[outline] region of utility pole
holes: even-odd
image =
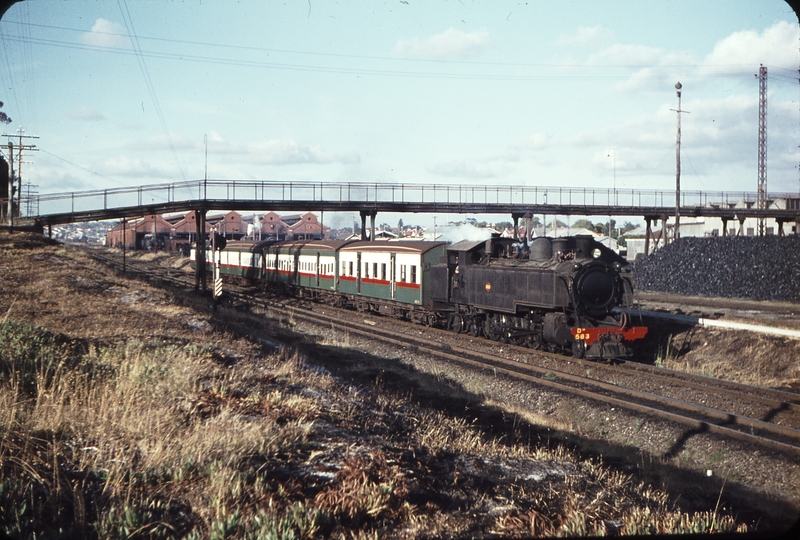
[[[673,235],[673,242],[677,241],[680,236],[680,182],[681,164],[680,157],[681,135],[681,113],[690,111],[681,111],[681,91],[682,85],[678,81],[675,85],[677,92],[678,103],[677,114],[677,130],[676,153],[676,197],[675,220],[675,225]]]
[[[20,127],[15,134],[11,134],[3,133],[2,136],[9,137],[17,137],[19,141],[17,148],[17,160],[18,164],[17,179],[18,184],[17,191],[18,211],[21,215],[22,205],[21,201],[22,197],[22,168],[23,158],[22,154],[23,150],[39,151],[34,144],[23,144],[23,139],[38,139],[38,136],[29,135],[25,135],[22,127]],[[9,141],[9,148],[10,160],[13,163],[13,143]],[[9,177],[13,177],[13,166],[12,164]],[[9,190],[9,201],[13,198],[11,194],[11,190]],[[11,202],[9,202],[9,210],[12,208]],[[9,217],[9,227],[12,223]],[[10,179],[10,186],[13,184]]]
[[[766,210],[767,204],[767,67],[760,65],[759,73],[755,75],[759,80],[759,113],[758,136],[758,195],[757,206],[759,210]],[[758,235],[762,237],[765,233],[765,221],[764,217],[759,217],[758,222]]]
[[[9,141],[8,143],[9,153],[9,169],[8,192],[8,210],[7,214],[9,231],[13,230],[13,188],[14,174],[13,151],[13,143]]]

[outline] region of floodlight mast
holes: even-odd
[[[767,67],[760,64],[759,74],[755,75],[759,80],[759,113],[758,136],[758,181],[757,206],[759,210],[765,210],[767,207]],[[763,216],[758,218],[758,235],[762,237],[765,233],[765,220]]]
[[[675,220],[675,224],[673,236],[673,242],[679,239],[680,235],[680,184],[681,162],[680,158],[681,136],[681,113],[690,111],[681,111],[681,90],[682,86],[680,82],[678,82],[674,85],[677,91],[678,107],[676,110],[677,114],[677,130],[676,153],[676,197]]]

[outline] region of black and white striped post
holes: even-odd
[[[215,229],[212,233],[212,250],[214,261],[214,269],[213,276],[214,280],[213,297],[213,309],[216,310],[219,297],[222,297],[222,279],[220,273],[220,263],[221,251],[226,247],[227,241],[225,237],[218,234]]]

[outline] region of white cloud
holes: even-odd
[[[429,172],[440,176],[460,178],[467,178],[478,179],[495,178],[501,175],[494,166],[479,163],[469,160],[457,160],[436,164],[428,169]]]
[[[130,40],[124,28],[118,23],[99,18],[97,19],[90,32],[85,33],[80,36],[80,42],[85,45],[100,47],[125,47],[130,45]]]
[[[355,153],[338,153],[326,150],[314,145],[302,145],[293,140],[269,140],[247,145],[242,148],[256,164],[283,165],[291,165],[309,163],[319,164],[338,163],[356,163],[360,161],[360,157]]]
[[[605,67],[611,70],[623,70],[627,75],[624,81],[614,86],[616,91],[639,91],[645,89],[663,88],[665,81],[690,80],[694,77],[696,82],[701,82],[697,77],[711,77],[723,74],[737,75],[742,73],[755,74],[760,64],[771,67],[795,70],[800,60],[797,43],[800,39],[800,26],[781,21],[759,33],[753,30],[745,30],[734,33],[717,42],[712,52],[703,58],[685,51],[671,51],[649,46],[629,44],[614,44],[601,49],[588,56],[585,62],[587,66]],[[587,39],[592,33],[587,31]]]
[[[659,48],[641,45],[614,44],[590,55],[586,61],[587,65],[607,68],[610,73],[618,73],[623,76],[628,74],[624,81],[614,86],[616,91],[636,91],[648,88],[663,88],[664,81],[679,80],[686,77],[687,70],[693,72],[694,68],[684,66],[698,65],[699,60],[691,54],[683,52],[670,52]]]
[[[147,162],[140,158],[135,158],[124,155],[118,155],[105,159],[97,168],[99,173],[106,176],[118,176],[138,178],[146,177],[153,178],[159,178],[169,175],[153,167]]]
[[[330,164],[334,163],[351,164],[360,162],[360,156],[354,152],[337,152],[324,149],[317,145],[309,145],[301,144],[292,139],[282,140],[265,140],[248,143],[239,143],[230,141],[213,129],[207,136],[208,150],[209,156],[217,159],[234,157],[237,164],[271,165]],[[171,151],[169,143],[165,135],[156,135],[133,143],[130,147],[138,150],[157,151]],[[190,138],[184,135],[172,134],[172,146],[177,150],[187,150],[191,152],[204,152],[204,139]]]
[[[796,69],[800,55],[798,51],[798,41],[800,41],[800,27],[796,24],[790,24],[785,21],[780,21],[764,31],[760,34],[752,30],[745,30],[737,32],[717,42],[712,52],[704,59],[700,70],[701,74],[708,75],[723,72],[739,71],[743,70],[750,72],[757,71],[759,65],[774,66]]]
[[[184,135],[176,134],[170,134],[169,138],[165,135],[154,135],[144,139],[132,143],[129,147],[139,150],[157,151],[161,150],[165,150],[169,151],[173,148],[177,150],[199,150],[203,148],[203,140],[194,140]]]
[[[540,150],[546,148],[550,144],[551,140],[554,136],[544,132],[538,132],[530,135],[518,148],[533,150]]]
[[[83,106],[71,110],[67,113],[67,117],[73,120],[84,121],[96,121],[105,120],[105,118],[99,111],[87,106]]]
[[[34,175],[30,179],[36,183],[43,191],[51,193],[82,190],[95,189],[96,185],[82,177],[87,175],[76,176],[63,170],[63,166],[59,165],[54,167],[47,166],[38,169]]]
[[[429,37],[417,37],[399,40],[395,46],[395,53],[400,56],[407,57],[436,59],[449,58],[459,58],[476,55],[479,51],[487,46],[489,41],[489,32],[482,29],[468,32],[450,28],[443,32]]]
[[[607,44],[613,41],[614,37],[614,31],[610,29],[599,26],[591,27],[580,27],[574,32],[570,34],[563,34],[557,38],[556,45],[563,47],[596,47]]]

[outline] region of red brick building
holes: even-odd
[[[261,239],[288,240],[315,239],[321,239],[329,237],[330,228],[322,225],[319,221],[316,215],[311,212],[300,215],[279,216],[276,212],[270,212],[261,217]]]
[[[106,246],[122,248],[124,243],[125,249],[141,250],[146,249],[166,249],[171,235],[172,225],[160,215],[149,215],[139,219],[121,221],[117,226],[107,232],[106,237]]]

